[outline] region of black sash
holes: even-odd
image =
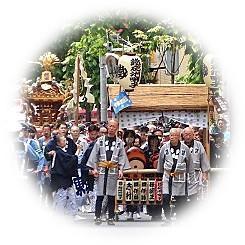
[[[176,167],[177,163],[177,159],[173,159],[174,163],[172,166],[169,177],[168,187],[169,189],[169,195],[172,195],[172,188],[173,176],[171,174],[175,172]]]
[[[105,168],[104,182],[103,193],[103,195],[106,195],[107,184],[108,174],[109,168]]]

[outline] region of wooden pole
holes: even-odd
[[[75,110],[74,114],[75,113],[74,117],[75,121],[75,124],[78,125],[79,113],[79,102],[80,86],[80,72],[81,74],[80,67],[80,57],[79,54],[76,58],[75,69],[75,75],[74,77],[75,81],[74,81],[76,84],[76,98],[74,98],[75,106]]]
[[[100,94],[101,112],[101,121],[106,122],[107,122],[108,119],[107,114],[108,103],[107,96],[108,96],[107,91],[107,82],[105,66],[106,65],[105,61],[105,57],[104,56],[100,56],[99,58],[100,72]]]
[[[207,116],[207,128],[205,134],[206,132],[205,136],[206,134],[206,151],[208,159],[210,160],[210,139],[209,135],[210,119],[210,88],[208,88],[208,101]]]

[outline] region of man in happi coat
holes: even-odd
[[[77,145],[77,150],[74,155],[70,154],[66,152],[66,140],[65,136],[56,135],[56,146],[55,150],[51,151],[53,158],[51,172],[51,187],[54,192],[54,208],[64,213],[75,217],[77,214],[77,208],[75,196],[75,191],[73,187],[73,183],[72,178],[77,176],[78,155],[79,155],[81,147],[80,145]]]
[[[77,145],[75,144],[71,138],[67,137],[67,124],[64,122],[58,122],[56,126],[58,136],[63,136],[66,138],[66,142],[65,151],[69,154],[74,155],[77,149]],[[44,149],[44,155],[47,161],[51,161],[51,163],[53,159],[53,155],[49,153],[52,152],[56,149],[57,145],[56,136],[55,134],[51,139],[46,145]]]
[[[95,212],[95,207],[96,189],[94,185],[94,177],[92,174],[91,168],[87,167],[86,165],[94,146],[98,136],[99,129],[96,125],[92,124],[88,127],[88,133],[87,137],[82,140],[86,142],[86,147],[84,147],[84,152],[82,156],[81,161],[79,161],[78,170],[82,171],[81,172],[81,177],[82,183],[85,183],[86,187],[85,195],[83,195],[82,200],[82,206],[84,206],[82,209],[84,208],[87,201],[89,200],[90,204],[89,207],[91,212]]]
[[[194,132],[192,128],[188,127],[186,127],[183,131],[183,136],[184,142],[189,148],[192,155],[193,160],[195,169],[195,174],[192,182],[188,185],[188,189],[190,193],[194,193],[188,197],[193,201],[197,200],[197,195],[199,191],[201,185],[206,183],[208,180],[208,173],[210,169],[210,164],[207,158],[207,156],[204,148],[201,142],[196,140],[194,140]]]
[[[118,129],[118,121],[111,119],[108,124],[108,136],[101,136],[96,142],[86,165],[93,168],[93,173],[96,178],[97,184],[97,195],[95,211],[95,224],[102,224],[101,215],[102,204],[104,196],[108,195],[108,208],[109,214],[108,225],[114,225],[113,218],[114,218],[115,200],[116,191],[117,185],[117,179],[123,177],[123,169],[128,169],[130,167],[127,156],[125,151],[123,142],[120,138],[116,137],[116,133]]]
[[[163,173],[163,181],[162,179],[163,187],[162,191],[163,195],[163,208],[166,219],[165,218],[165,223],[170,223],[170,217],[171,211],[170,204],[172,195],[175,199],[175,208],[177,216],[185,204],[186,204],[187,196],[194,193],[188,193],[188,182],[190,181],[189,176],[193,176],[194,170],[194,165],[190,151],[188,147],[184,143],[180,141],[180,130],[176,128],[172,128],[170,131],[170,141],[163,145],[160,150],[158,163],[157,170]]]

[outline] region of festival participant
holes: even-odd
[[[79,129],[80,133],[80,138],[86,138],[86,126],[83,124],[78,124]]]
[[[84,153],[82,157],[81,161],[79,161],[78,169],[81,170],[81,174],[82,182],[86,183],[87,189],[85,194],[82,199],[82,204],[86,204],[89,199],[89,208],[88,212],[95,212],[95,203],[96,191],[94,187],[94,177],[92,174],[92,169],[87,166],[86,165],[87,162],[89,158],[99,134],[99,129],[96,125],[92,124],[88,127],[88,136],[83,140],[86,142],[86,146],[84,149]]]
[[[220,133],[223,133],[224,137],[224,143],[227,144],[229,142],[230,138],[230,133],[227,129],[227,121],[223,118],[219,118],[217,122],[217,125]]]
[[[210,157],[211,167],[214,168],[219,168],[226,167],[226,161],[229,157],[229,149],[224,142],[224,134],[222,133],[219,133],[212,135],[214,140],[212,141],[210,141]]]
[[[29,131],[28,142],[28,143],[32,148],[38,156],[38,160],[37,160],[34,172],[37,173],[41,171],[45,163],[45,159],[41,148],[37,139],[36,138],[36,132],[37,134],[36,128],[32,125],[31,124],[28,130]]]
[[[59,110],[59,114],[57,116],[57,120],[62,121],[67,121],[68,118],[67,113],[64,107],[61,107]]]
[[[87,166],[93,168],[93,173],[96,178],[97,186],[97,195],[95,211],[95,224],[102,224],[101,215],[101,211],[103,199],[106,194],[108,197],[108,208],[109,214],[108,225],[115,225],[113,219],[114,217],[115,199],[117,183],[117,179],[123,177],[123,169],[129,168],[129,164],[124,147],[123,141],[115,136],[118,129],[118,121],[111,119],[108,124],[108,135],[100,137],[96,142],[87,163]]]
[[[149,129],[148,127],[144,126],[143,125],[140,129],[140,135],[142,144],[140,148],[144,151],[147,147],[148,142],[147,140]]]
[[[99,136],[107,135],[107,128],[105,126],[101,126],[99,130]]]
[[[49,141],[44,150],[44,154],[47,161],[52,161],[52,155],[49,154],[49,152],[56,149],[56,143],[55,138],[57,135],[61,136],[65,136],[66,138],[66,146],[65,148],[67,153],[73,155],[74,155],[77,149],[77,147],[73,140],[68,137],[67,136],[67,126],[65,122],[58,122],[56,126],[56,134],[54,134],[53,138]]]
[[[195,130],[194,133],[194,140],[201,142],[201,138],[199,132],[199,130]]]
[[[80,128],[76,125],[72,125],[70,131],[70,136],[71,138],[74,142],[75,143],[79,140],[80,142],[83,138],[85,138],[80,135]]]
[[[21,129],[18,137],[18,141],[22,149],[21,158],[22,156],[22,164],[21,169],[23,172],[23,174],[26,174],[31,165],[32,170],[33,168],[33,161],[38,159],[38,157],[35,153],[32,148],[28,143],[29,132],[28,131],[29,126],[25,123],[21,123]]]
[[[159,136],[154,134],[155,135],[149,135],[148,138],[148,145],[145,151],[144,152],[146,158],[146,162],[145,169],[153,169],[157,167],[159,157],[160,145],[160,140]],[[162,207],[161,206],[151,205],[147,205],[147,213],[150,217],[151,215],[151,221],[157,221],[161,220],[162,211]]]
[[[50,185],[50,172],[51,162],[46,160],[46,157],[45,160],[44,166],[42,170],[42,192],[42,197],[44,201],[47,199],[48,203],[51,203],[52,199],[52,193]],[[51,126],[47,123],[45,123],[42,128],[43,136],[38,139],[39,144],[43,152],[44,152],[45,147],[47,144],[51,139]]]
[[[124,131],[122,130],[118,130],[117,133],[117,137],[118,137],[123,140],[124,135]]]
[[[77,175],[78,156],[80,151],[80,145],[77,145],[77,149],[75,154],[69,154],[66,149],[67,141],[66,137],[61,135],[57,135],[54,140],[55,140],[56,145],[54,149],[48,153],[53,156],[51,172],[51,186],[53,191],[55,192],[54,197],[54,208],[60,211],[64,214],[66,214],[76,217],[78,209],[76,204],[75,191],[73,185],[72,177],[76,177]]]
[[[80,130],[78,126],[77,125],[73,125],[70,130],[70,138],[72,139],[75,144],[79,144],[81,147],[80,153],[78,157],[78,164],[81,164],[81,160],[83,156],[83,155],[86,150],[88,146],[88,142],[87,141],[84,137],[80,135]]]
[[[194,193],[188,193],[188,187],[187,183],[188,179],[188,174],[194,174],[194,166],[191,154],[189,148],[185,144],[180,141],[180,131],[173,127],[170,131],[170,141],[163,145],[160,150],[157,171],[163,173],[163,187],[162,191],[163,195],[163,208],[166,219],[165,218],[165,223],[169,223],[171,210],[170,206],[171,196],[175,197],[175,207],[177,215],[183,210],[179,210],[186,204],[188,194],[191,195]]]
[[[170,128],[165,127],[167,128],[164,129],[163,136],[163,140],[162,138],[161,146],[170,140],[170,136],[169,138],[170,132]]]
[[[134,131],[135,130],[130,129],[128,130],[126,130],[123,136],[123,140],[125,145],[125,150],[127,154],[127,157],[130,152],[131,149],[134,149],[131,147],[134,147],[134,143],[136,135]],[[127,204],[126,207],[126,219],[129,220],[134,220],[134,213],[136,213],[137,220],[141,218],[140,213],[140,205],[133,205]]]
[[[204,148],[201,142],[196,140],[194,140],[194,131],[191,127],[186,127],[183,131],[183,135],[184,143],[189,147],[195,167],[195,175],[193,180],[192,183],[189,183],[188,188],[190,193],[194,194],[189,196],[190,200],[193,201],[197,200],[197,196],[200,188],[200,186],[208,181],[208,172],[210,169],[210,165]]]
[[[40,145],[43,150],[49,141],[50,141],[51,137],[51,126],[49,124],[45,123],[42,128],[43,136],[38,139]]]
[[[132,144],[136,147],[140,148],[141,144],[142,144],[141,139],[141,138],[137,133],[135,136],[134,144]]]
[[[123,146],[125,146],[125,150],[126,152],[133,146],[135,138],[135,134],[134,130],[133,130],[129,129],[131,130],[126,130],[123,136],[123,140],[125,145]]]
[[[36,137],[39,141],[39,137],[40,139],[43,135],[43,129],[41,128],[36,128]]]
[[[81,148],[78,157],[78,164],[82,163],[81,162],[81,160],[86,149],[88,144],[87,143],[83,136],[83,135],[80,134],[80,129],[78,125],[72,124],[69,131],[70,131],[69,137],[72,139],[75,144],[79,144]],[[76,202],[79,210],[81,209],[83,197],[79,195],[76,195]],[[79,177],[81,177],[81,173],[80,169],[78,169],[78,173]]]
[[[153,131],[153,135],[159,136],[158,137],[158,138],[160,141],[161,143],[163,136],[163,131],[159,128],[158,128]]]

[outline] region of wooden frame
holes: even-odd
[[[211,104],[210,99],[209,88],[204,84],[164,84],[152,84],[150,85],[140,85],[135,88],[134,91],[128,94],[133,103],[131,107],[125,109],[122,111],[133,112],[145,112],[179,110],[203,110],[207,111],[208,117],[208,128],[204,130],[203,136],[204,142],[204,146],[207,152],[208,157],[209,155],[209,115],[210,107],[214,106]],[[119,89],[119,85],[110,84],[108,87],[109,98],[111,99],[115,97],[118,93]]]

